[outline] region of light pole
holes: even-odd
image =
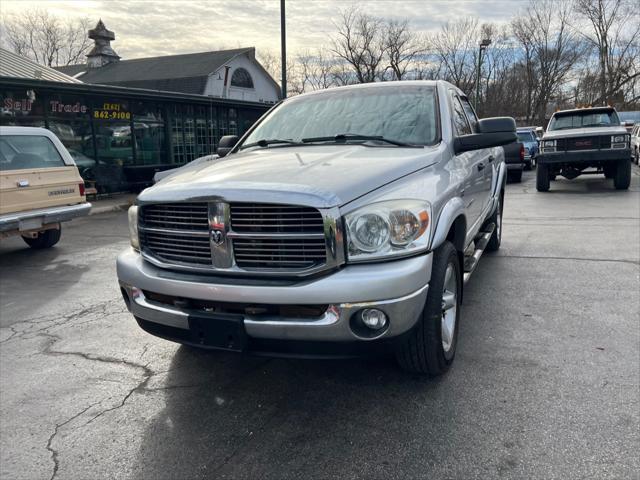
[[[480,79],[482,59],[482,52],[488,48],[491,43],[491,39],[482,39],[479,45],[478,65],[477,69],[476,86],[475,103],[474,107],[477,114],[478,110],[479,99],[480,85]]]
[[[285,99],[287,95],[286,86],[287,86],[286,71],[286,36],[285,13],[285,0],[280,0],[281,39],[281,64],[282,68],[281,79],[281,84],[282,98]]]

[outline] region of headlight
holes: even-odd
[[[348,257],[350,261],[367,261],[391,257],[404,256],[424,250],[428,247],[430,228],[431,206],[426,202],[414,200],[399,200],[376,203],[359,209],[346,215],[348,251]]]
[[[543,143],[543,147],[555,147],[556,145],[556,140],[546,140],[541,143]]]
[[[138,231],[138,206],[131,206],[128,211],[129,232],[130,236],[130,242],[132,247],[136,250],[140,250]]]
[[[625,135],[616,135],[611,137],[611,142],[614,143],[626,143],[628,142],[630,137],[629,137]]]

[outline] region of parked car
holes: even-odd
[[[636,124],[633,129],[631,133],[630,143],[631,149],[632,158],[634,159],[634,162],[640,166],[640,124]]]
[[[503,147],[505,160],[507,169],[507,175],[508,181],[517,183],[521,182],[523,170],[524,170],[526,165],[525,150],[524,145],[520,142],[515,141]]]
[[[454,361],[464,282],[471,276],[483,252],[500,248],[506,170],[501,146],[516,140],[513,118],[478,119],[464,93],[443,80],[378,83],[330,89],[292,97],[274,108],[241,139],[230,135],[219,140],[218,154],[222,159],[175,172],[141,193],[135,206],[129,210],[131,246],[117,258],[117,273],[125,303],[143,330],[160,337],[193,346],[275,355],[346,356],[381,350],[392,350],[405,370],[434,376],[445,372]]]
[[[518,129],[517,131],[518,141],[522,143],[524,147],[524,153],[525,169],[531,170],[531,169],[535,168],[535,161],[539,148],[539,143],[534,130],[530,129]]]
[[[628,189],[631,177],[630,148],[630,135],[620,123],[615,109],[611,107],[598,107],[567,110],[554,113],[550,119],[548,128],[541,142],[541,149],[537,159],[538,166],[536,180],[537,191],[549,191],[550,181],[557,175],[561,175],[568,179],[573,179],[583,174],[604,174],[606,178],[613,178],[615,189]]]
[[[61,234],[61,223],[88,214],[92,204],[86,202],[83,181],[71,156],[57,137],[50,131],[42,128],[26,127],[0,127],[0,238],[19,234],[30,247],[38,249],[51,247],[59,241]]]

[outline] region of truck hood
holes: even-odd
[[[412,148],[386,147],[370,147],[359,145],[336,145],[332,144],[262,148],[233,154],[223,158],[205,162],[195,166],[187,165],[141,193],[137,200],[140,204],[157,202],[180,201],[209,201],[214,200],[242,202],[287,203],[308,205],[318,208],[328,208],[343,205],[386,184],[437,162],[441,155],[441,147]]]
[[[627,133],[625,128],[622,126],[612,126],[610,127],[591,127],[587,128],[565,129],[545,132],[542,140],[550,140],[558,138],[568,138],[592,136],[611,135],[618,135]]]

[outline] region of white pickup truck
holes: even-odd
[[[224,137],[219,141],[218,157],[177,170],[141,193],[130,213],[131,246],[117,258],[117,271],[123,298],[141,328],[154,335],[193,346],[284,356],[349,356],[384,350],[394,351],[402,368],[412,372],[438,376],[450,367],[455,355],[464,282],[471,276],[483,252],[500,248],[506,169],[502,146],[517,140],[513,118],[478,119],[464,93],[444,81],[410,81],[349,86],[297,96],[280,103],[265,116],[242,138]]]
[[[540,142],[540,153],[537,159],[538,165],[536,181],[537,190],[542,192],[550,190],[550,181],[561,175],[568,179],[573,179],[584,174],[604,174],[607,179],[612,179],[616,189],[629,189],[631,177],[631,162],[630,135],[622,125],[614,108],[610,107],[594,107],[560,111],[553,114],[549,122],[548,128]]]

